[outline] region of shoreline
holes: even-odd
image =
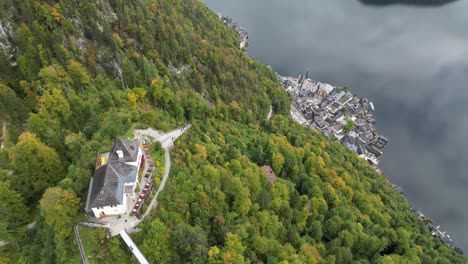
[[[287,91],[293,93],[290,114],[294,121],[311,129],[315,129],[328,137],[335,136],[341,133],[339,127],[331,128],[331,131],[326,128],[327,136],[322,129],[327,125],[323,126],[326,119],[331,117],[336,121],[340,122],[342,126],[348,125],[341,123],[340,119],[346,115],[338,116],[338,121],[335,114],[345,107],[344,105],[357,97],[346,88],[342,87],[335,87],[329,84],[317,82],[308,77],[308,72],[305,76],[293,77],[283,77],[275,71],[279,84]],[[388,142],[384,136],[377,134],[373,125],[376,120],[370,115],[367,120],[371,125],[371,128],[375,141],[369,140],[370,148],[365,148],[368,152],[359,149],[353,136],[347,138],[343,137],[339,138],[339,142],[352,150],[360,157],[365,159],[379,174],[384,175],[378,166],[380,161],[377,158],[383,154],[383,149]],[[443,242],[455,250],[459,254],[464,255],[463,250],[455,246],[451,237],[437,225],[434,222],[430,217],[425,216],[422,212],[410,207],[415,216],[430,232],[432,236],[440,238]],[[248,56],[253,59],[255,59],[247,54],[248,40],[248,32],[231,18],[218,14],[221,21],[227,26],[235,30],[239,35],[238,41],[241,50]],[[313,114],[311,119],[315,124],[314,114],[318,114],[317,119],[319,124],[311,125],[306,116],[297,109],[295,103],[295,97],[305,97],[310,100],[304,109],[307,114]],[[362,106],[368,106],[366,114],[368,114],[369,109],[375,112],[375,106],[366,97],[358,100]],[[392,183],[386,178],[388,183],[410,203],[404,194],[404,191],[402,187]],[[347,93],[352,96],[345,102],[341,102],[340,106],[333,105],[336,101],[340,101]],[[357,110],[354,114],[361,115],[360,111],[357,108],[355,103],[350,105],[351,110]],[[333,115],[321,116],[320,112],[327,112]],[[348,132],[352,132],[356,125],[357,116],[355,120],[351,119],[354,123],[354,127]],[[327,102],[322,106],[322,101],[328,96]],[[313,100],[316,94],[323,97]],[[337,93],[330,95],[335,89],[339,89]],[[362,133],[371,132],[363,129]],[[365,140],[359,136],[358,141]],[[319,106],[319,109],[314,109],[314,106]],[[322,95],[317,91],[323,90]],[[363,154],[358,154],[360,150]],[[366,155],[370,152],[372,155]],[[315,125],[319,125],[318,129]],[[306,87],[303,86],[306,82]]]

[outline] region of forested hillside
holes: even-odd
[[[466,259],[436,238],[414,217],[405,199],[388,185],[385,179],[346,148],[294,123],[289,117],[290,98],[280,87],[272,70],[239,51],[236,33],[221,23],[216,15],[197,0],[38,1],[28,0],[0,0],[0,121],[7,126],[2,134],[4,147],[0,152],[0,239],[9,243],[0,249],[0,263],[81,263],[72,228],[74,223],[85,218],[83,210],[90,179],[93,173],[97,150],[108,149],[114,139],[125,134],[137,122],[165,131],[186,123],[194,125],[178,142],[171,154],[173,163],[169,180],[160,200],[158,210],[141,224],[142,231],[132,236],[150,263],[467,263]],[[101,233],[99,244],[91,254],[97,263],[136,263],[119,238],[108,239]],[[269,164],[280,178],[271,184],[265,173],[259,168]],[[274,110],[273,119],[265,120],[271,104]]]

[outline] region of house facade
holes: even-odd
[[[110,152],[98,154],[98,160],[95,172],[91,180],[85,209],[88,214],[93,217],[102,218],[108,216],[124,214],[127,210],[127,202],[136,197],[135,190],[139,183],[138,178],[138,173],[144,163],[144,157],[141,149],[139,140],[133,140],[117,139],[112,145]]]

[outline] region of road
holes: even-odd
[[[273,108],[271,104],[270,109],[270,110],[268,114],[266,119],[269,120],[270,120],[273,112]]]
[[[164,173],[163,178],[157,191],[146,211],[143,215],[141,221],[153,210],[157,207],[158,203],[157,198],[159,194],[165,187],[169,174],[171,165],[169,149],[173,147],[174,141],[178,138],[187,130],[192,126],[188,125],[174,130],[173,130],[165,134],[157,139],[161,144],[165,152],[165,162]]]

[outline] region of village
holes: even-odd
[[[383,153],[383,149],[389,140],[382,135],[378,134],[374,126],[376,121],[373,116],[375,105],[366,98],[361,99],[353,95],[346,87],[335,87],[329,84],[314,81],[308,77],[308,72],[305,76],[293,77],[285,77],[276,73],[278,81],[284,89],[292,95],[291,117],[297,122],[318,131],[330,138],[334,138],[353,151],[370,164],[378,173],[382,173],[378,159]],[[428,228],[432,235],[439,238],[457,252],[463,255],[463,250],[455,246],[450,236],[438,226],[434,225],[432,219],[425,216],[421,211],[417,211],[411,208],[417,219]],[[239,34],[238,42],[242,51],[247,52],[248,38],[247,30],[228,17],[219,15],[220,20]],[[262,168],[268,175],[270,182],[275,182],[276,176],[267,165]],[[393,183],[387,179],[388,184],[400,194],[404,193],[403,187]]]
[[[294,77],[283,77],[278,75],[279,80],[285,90],[291,93],[292,97],[293,106],[305,120],[304,125],[319,131],[327,137],[334,138],[355,152],[364,159],[380,173],[378,158],[383,154],[383,150],[388,142],[388,138],[378,134],[374,126],[375,122],[372,112],[375,108],[373,103],[366,98],[361,99],[349,92],[346,88],[334,87],[330,84],[315,82],[306,76]]]
[[[372,113],[375,109],[375,105],[366,98],[361,99],[349,92],[346,88],[338,87],[334,87],[330,84],[315,82],[306,76],[292,77],[285,77],[277,75],[279,81],[285,90],[289,92],[292,96],[292,108],[291,113],[295,121],[318,131],[330,138],[334,138],[353,151],[375,168],[377,172],[382,173],[379,167],[379,162],[378,158],[383,154],[383,149],[388,142],[387,138],[377,133],[374,126],[375,120]],[[422,213],[411,208],[418,220],[420,221],[428,228],[432,235],[439,238],[458,252],[463,255],[463,251],[459,248],[454,246],[453,242],[449,235],[438,226],[434,225],[432,220]],[[387,179],[388,183],[399,193],[403,195],[404,189],[400,186],[392,183]]]

